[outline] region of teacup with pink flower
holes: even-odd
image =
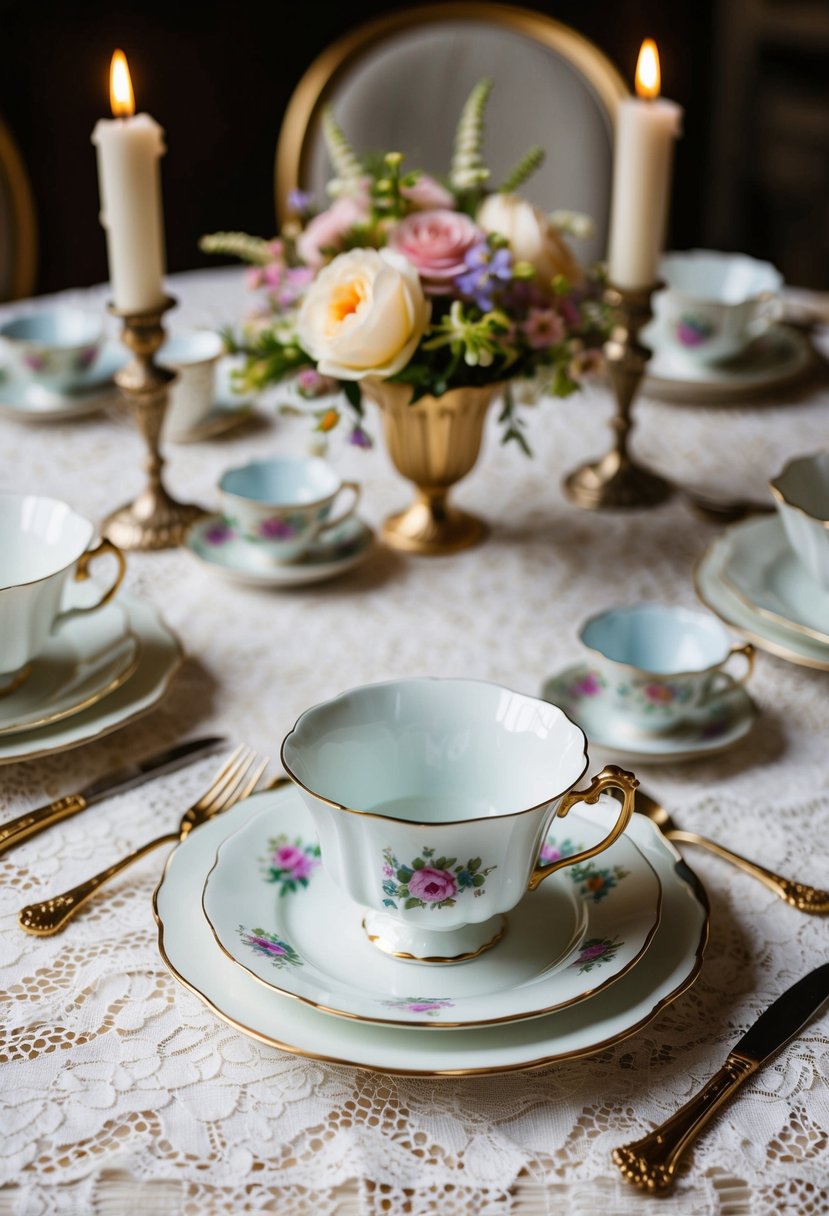
[[[363,927],[370,941],[386,953],[423,963],[461,962],[497,943],[507,931],[505,914],[546,877],[562,867],[579,864],[609,847],[630,821],[636,780],[632,775],[610,765],[581,790],[572,789],[587,769],[586,740],[581,730],[557,706],[484,682],[454,679],[403,679],[357,688],[305,712],[282,743],[282,761],[313,818],[325,871],[364,910]],[[539,856],[551,822],[582,800],[592,804],[611,786],[622,791],[622,806],[614,801],[605,836],[594,847]]]
[[[574,693],[602,701],[623,722],[646,732],[663,732],[679,727],[693,711],[712,706],[738,682],[745,684],[753,668],[754,648],[750,643],[734,643],[723,625],[710,614],[673,605],[642,603],[628,607],[611,608],[587,620],[578,637],[591,653],[592,666],[581,675]],[[724,669],[732,658],[742,659],[743,667],[736,677]]]
[[[354,513],[360,497],[360,486],[354,482],[342,481],[328,463],[316,457],[277,457],[249,463],[226,471],[219,481],[223,510],[222,526],[226,536],[239,535],[269,564],[283,564],[301,560],[315,541],[347,520]],[[342,494],[348,501],[338,513],[332,514],[336,501]]]

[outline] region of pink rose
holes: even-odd
[[[308,878],[314,867],[314,859],[310,858],[301,850],[295,846],[287,845],[276,850],[273,859],[273,864],[276,869],[290,872],[294,879]]]
[[[427,903],[438,903],[453,897],[457,892],[457,884],[455,878],[449,871],[435,869],[431,867],[423,867],[414,871],[408,885],[410,895]]]
[[[370,208],[369,200],[363,196],[342,195],[329,208],[312,219],[297,239],[296,247],[300,258],[309,266],[322,267],[332,254],[338,252],[344,247],[344,239],[350,230],[368,220]]]
[[[468,270],[464,258],[469,249],[484,239],[483,233],[466,214],[442,209],[414,213],[398,223],[389,234],[388,245],[403,256],[417,269],[427,295],[446,295],[452,292],[455,278]]]
[[[415,210],[447,209],[452,210],[455,205],[454,197],[450,192],[431,176],[427,174],[420,174],[414,184],[410,186],[401,186],[400,193],[411,205]]]

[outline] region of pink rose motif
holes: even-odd
[[[400,187],[400,193],[415,210],[426,210],[441,209],[452,210],[456,204],[452,193],[428,174],[421,173],[413,185]]]
[[[584,947],[579,956],[577,962],[592,961],[606,954],[609,946],[605,943],[595,943]]]
[[[455,896],[457,892],[457,884],[454,876],[448,871],[425,866],[414,871],[408,885],[410,895],[421,900],[426,903],[438,903]]]
[[[576,695],[587,696],[597,696],[601,691],[602,687],[595,672],[587,672],[573,683],[571,691]]]
[[[273,956],[282,956],[286,954],[286,950],[280,945],[263,938],[252,935],[248,935],[247,940],[251,946]]]
[[[545,842],[540,851],[540,859],[544,862],[548,864],[558,860],[562,857],[561,851],[552,844]]]
[[[454,279],[468,270],[465,260],[466,252],[484,240],[484,235],[467,215],[443,209],[416,212],[400,221],[389,233],[388,246],[401,254],[417,269],[427,295],[450,295],[454,287]]]
[[[293,879],[304,879],[309,877],[316,863],[315,859],[310,857],[300,849],[291,845],[285,845],[276,850],[273,857],[273,865],[276,869],[289,872]]]
[[[282,540],[290,539],[296,534],[296,528],[288,521],[277,517],[264,520],[259,526],[259,533],[262,537],[267,539]]]
[[[657,704],[667,704],[674,700],[674,693],[670,686],[657,683],[649,683],[643,690],[646,697],[650,702]]]
[[[334,202],[332,206],[312,219],[297,239],[296,246],[300,258],[309,266],[317,268],[323,266],[332,254],[342,250],[346,235],[355,227],[367,221],[371,205],[367,197],[361,196],[343,195]]]

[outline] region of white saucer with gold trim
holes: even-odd
[[[662,916],[651,945],[641,962],[600,993],[570,1007],[540,1017],[486,1027],[448,1029],[438,1035],[419,1027],[376,1025],[350,1019],[335,1018],[275,992],[241,969],[221,950],[200,908],[203,889],[221,843],[260,809],[278,814],[292,790],[278,789],[245,800],[187,836],[171,855],[154,898],[160,953],[173,974],[226,1022],[263,1043],[304,1056],[391,1073],[413,1075],[466,1075],[508,1072],[582,1056],[607,1048],[636,1032],[690,987],[699,971],[708,934],[708,906],[703,888],[676,851],[649,819],[635,814],[625,832],[656,872],[663,889]]]
[[[0,697],[0,735],[27,731],[70,716],[95,703],[113,692],[131,676],[139,662],[140,644],[129,626],[125,610],[117,601],[101,608],[94,616],[69,617],[59,621],[44,648],[32,662],[29,675],[11,692]]]
[[[127,628],[138,642],[138,662],[134,672],[119,687],[91,705],[70,716],[36,727],[0,736],[0,765],[67,750],[111,732],[147,713],[166,695],[183,658],[180,644],[154,607],[132,595],[120,594],[115,602],[125,614]],[[91,579],[83,588],[89,589],[92,600],[100,594],[100,587]],[[93,620],[100,621],[106,609],[102,609]]]
[[[508,914],[506,932],[494,946],[471,961],[439,968],[385,954],[368,939],[361,909],[331,880],[321,862],[312,819],[295,788],[282,791],[278,807],[264,809],[221,845],[203,893],[203,910],[220,947],[235,963],[271,989],[333,1014],[362,1021],[434,1028],[486,1025],[534,1017],[581,1001],[613,983],[635,965],[647,949],[660,921],[661,885],[651,865],[624,835],[596,857],[553,874]],[[554,820],[542,849],[542,862],[576,853],[599,842],[606,832],[602,824],[574,809],[565,823]]]

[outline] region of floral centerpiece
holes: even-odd
[[[246,358],[238,376],[243,388],[254,391],[292,376],[305,397],[341,387],[353,412],[351,441],[365,447],[371,443],[364,421],[364,397],[380,405],[391,455],[398,468],[419,486],[416,506],[387,524],[386,537],[406,547],[439,552],[475,541],[481,524],[446,504],[447,488],[470,470],[478,454],[486,408],[497,391],[503,395],[503,438],[529,450],[511,386],[523,380],[526,393],[568,396],[595,365],[606,328],[598,277],[581,269],[564,236],[585,227],[585,218],[561,213],[548,217],[516,192],[543,160],[542,149],[532,147],[495,190],[483,159],[484,113],[492,82],[484,79],[474,87],[459,120],[451,167],[445,183],[420,170],[406,171],[400,153],[358,158],[330,110],[323,116],[323,128],[335,175],[328,188],[333,201],[319,212],[309,196],[295,191],[291,203],[296,217],[270,242],[238,233],[218,233],[201,239],[204,251],[238,256],[251,263],[250,286],[264,293],[264,305],[228,343]],[[341,421],[342,409],[329,405],[317,411],[317,429],[327,433]]]

